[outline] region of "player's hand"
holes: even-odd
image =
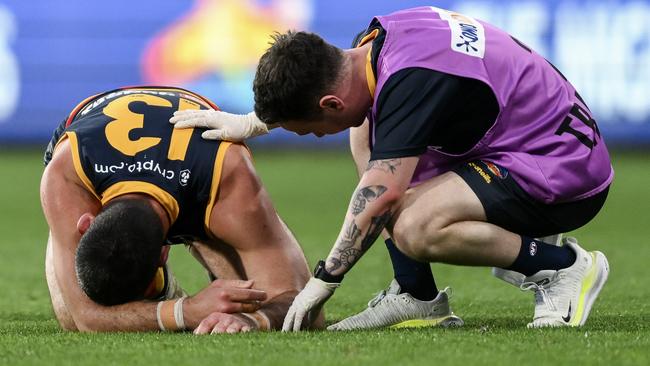
[[[186,324],[190,329],[195,328],[199,323],[202,320],[212,313],[234,313],[253,312],[259,309],[261,302],[267,298],[266,292],[260,290],[252,289],[254,281],[230,280],[225,280],[219,279],[214,281],[208,286],[195,295],[185,300],[184,307],[184,316]]]
[[[204,139],[233,141],[237,142],[268,133],[268,129],[267,125],[258,119],[254,112],[243,115],[233,114],[225,112],[212,110],[184,110],[175,112],[173,117],[168,122],[175,124],[175,128],[188,128],[193,127],[209,129],[201,134]]]
[[[194,331],[194,334],[200,335],[205,334],[235,333],[246,332],[257,329],[257,327],[251,319],[239,314],[230,314],[217,312],[213,312],[203,319],[199,325]]]
[[[316,278],[311,278],[308,282],[305,287],[295,298],[287,313],[283,323],[282,331],[299,331],[303,325],[308,328],[317,316],[325,302],[332,296],[336,288],[341,285],[338,283],[328,283]]]

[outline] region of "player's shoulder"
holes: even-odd
[[[67,138],[62,138],[56,145],[53,150],[51,159],[45,169],[45,171],[50,171],[59,175],[65,175],[66,171],[74,172],[74,168],[70,144]]]
[[[244,172],[253,170],[253,161],[252,154],[249,148],[244,143],[226,142],[221,142],[221,143],[225,149],[223,164],[224,173],[231,171],[242,173]]]
[[[71,145],[66,138],[58,144],[51,160],[44,170],[40,185],[41,199],[45,202],[53,199],[57,202],[64,202],[66,208],[81,202],[81,200],[91,202],[99,202],[96,197],[83,183],[76,172],[72,155]],[[57,199],[56,197],[65,197],[70,198],[63,200]]]
[[[241,143],[222,142],[222,143],[226,149],[222,164],[221,185],[222,188],[226,189],[226,186],[231,185],[235,186],[242,184],[246,181],[255,181],[260,182],[254,166],[251,152],[245,144]]]

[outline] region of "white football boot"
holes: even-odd
[[[566,245],[576,253],[576,261],[572,266],[559,270],[544,270],[525,278],[521,286],[521,290],[533,290],[535,294],[535,309],[533,321],[527,325],[531,328],[570,326],[581,326],[586,322],[593,304],[606,281],[609,273],[609,267],[608,262],[604,254],[598,251],[588,252],[579,246],[575,238],[569,237],[564,239],[564,245]]]
[[[328,327],[327,330],[356,330],[386,327],[395,328],[410,328],[432,326],[447,327],[464,325],[464,321],[452,312],[448,302],[452,290],[448,287],[438,293],[435,299],[428,301],[423,301],[416,299],[407,293],[401,293],[401,287],[394,278],[388,289],[382,291],[368,303],[368,307],[363,311]]]

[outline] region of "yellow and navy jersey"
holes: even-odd
[[[172,223],[168,237],[207,237],[209,219],[216,197],[225,153],[230,143],[218,141],[207,141],[201,138],[201,130],[189,129],[174,129],[169,120],[175,111],[195,109],[218,109],[214,104],[204,97],[183,89],[168,87],[129,87],[106,92],[89,98],[78,105],[57,130],[46,155],[46,165],[51,157],[54,145],[67,138],[71,145],[74,167],[81,181],[103,204],[120,195],[131,193],[143,193],[152,196],[164,207]]]

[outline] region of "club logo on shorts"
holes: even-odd
[[[537,246],[535,242],[531,242],[529,246],[529,252],[530,256],[535,256],[537,252]]]
[[[491,172],[496,176],[501,179],[505,179],[508,175],[508,171],[504,168],[490,162],[484,161],[482,161],[487,168]]]
[[[188,183],[190,178],[191,174],[190,170],[186,169],[184,170],[182,170],[179,174],[179,182],[181,186],[187,186]]]
[[[438,13],[441,19],[446,20],[449,24],[451,32],[451,49],[456,52],[462,53],[474,57],[483,58],[485,53],[485,31],[483,25],[473,18],[462,14],[441,9],[435,7],[431,7],[433,11]]]

